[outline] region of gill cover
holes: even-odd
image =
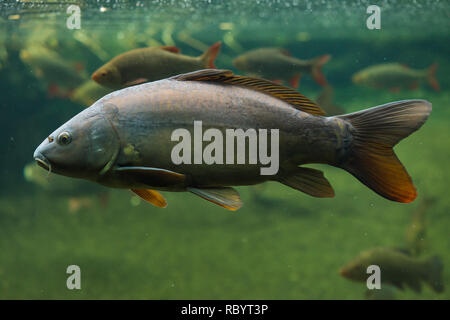
[[[115,120],[118,114],[118,110],[116,106],[112,104],[108,103],[101,107],[101,113],[103,117],[104,122],[102,126],[104,128],[109,132],[104,135],[110,138],[106,144],[109,152],[107,152],[110,156],[108,161],[99,172],[99,175],[103,175],[111,169],[115,162],[118,156],[120,149],[120,138],[118,133],[114,125]]]

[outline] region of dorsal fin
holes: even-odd
[[[167,51],[174,53],[180,53],[180,49],[174,46],[161,46],[160,48]]]
[[[262,92],[286,102],[299,110],[314,115],[325,115],[324,111],[312,101],[307,98],[295,90],[291,88],[280,85],[268,80],[244,76],[234,75],[232,71],[228,70],[208,69],[204,69],[171,77],[170,79],[182,81],[206,81],[217,82],[247,87]]]

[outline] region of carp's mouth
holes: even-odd
[[[51,166],[50,162],[41,154],[39,153],[37,154],[36,154],[34,158],[38,165],[43,168],[49,172],[50,175],[51,171]]]

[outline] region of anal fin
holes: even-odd
[[[165,199],[158,191],[149,189],[131,189],[132,193],[133,192],[141,198],[146,201],[156,206],[161,208],[165,208],[167,205],[167,203]]]
[[[298,167],[294,172],[279,176],[278,179],[279,182],[297,190],[301,191],[313,197],[326,198],[334,197],[334,191],[328,180],[324,176],[322,171],[310,168]]]
[[[238,192],[234,189],[230,187],[219,187],[215,188],[187,188],[187,190],[206,200],[207,200],[223,207],[229,210],[234,211],[240,208],[243,204],[241,200]]]

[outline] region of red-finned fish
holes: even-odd
[[[398,63],[384,63],[368,67],[356,73],[352,77],[352,81],[356,84],[379,89],[387,89],[393,92],[398,92],[402,89],[408,89],[413,90],[418,88],[421,81],[428,81],[429,85],[436,91],[440,91],[440,86],[436,78],[437,63],[432,64],[429,68],[422,70],[413,69],[405,65]]]
[[[131,50],[117,56],[95,71],[92,75],[92,79],[100,84],[113,89],[117,89],[129,86],[162,79],[179,74],[207,68],[215,68],[214,61],[220,50],[221,42],[218,42],[213,45],[201,55],[197,57],[192,57],[181,54],[179,49],[173,46],[153,47],[143,48]]]
[[[167,203],[157,190],[176,191],[188,191],[231,210],[237,210],[242,204],[239,195],[231,186],[257,184],[268,180],[277,181],[315,197],[334,197],[334,191],[322,171],[305,167],[308,163],[322,163],[345,169],[367,186],[385,198],[400,202],[412,202],[418,195],[409,175],[394,153],[393,148],[398,142],[420,128],[431,112],[431,104],[423,100],[409,100],[394,102],[354,113],[324,118],[324,112],[313,102],[293,89],[262,79],[235,75],[229,70],[206,69],[116,91],[102,98],[50,134],[35,151],[34,158],[41,166],[58,174],[90,180],[107,186],[130,189],[146,200],[163,208]],[[264,164],[237,164],[235,152],[231,156],[235,159],[229,164],[214,163],[208,164],[173,163],[172,150],[179,143],[171,139],[175,129],[184,128],[194,138],[195,121],[201,121],[205,127],[214,128],[225,137],[228,129],[254,130],[265,129],[277,129],[279,138],[279,170],[274,175],[260,175]]]
[[[233,60],[233,65],[238,69],[252,75],[276,81],[285,81],[295,88],[299,87],[300,78],[303,73],[307,73],[318,83],[323,86],[327,85],[327,81],[320,68],[331,59],[331,55],[324,55],[308,60],[301,60],[291,56],[287,50],[280,48],[259,48],[247,52],[239,56]]]
[[[442,261],[438,256],[434,256],[428,259],[420,259],[412,257],[395,248],[383,247],[376,248],[361,252],[357,257],[347,264],[339,271],[342,276],[351,280],[362,282],[366,282],[370,274],[367,273],[367,268],[372,265],[377,265],[380,269],[381,287],[385,283],[391,284],[401,289],[407,286],[420,293],[421,289],[421,281],[425,282],[429,285],[437,292],[441,292],[444,290],[442,278]]]

